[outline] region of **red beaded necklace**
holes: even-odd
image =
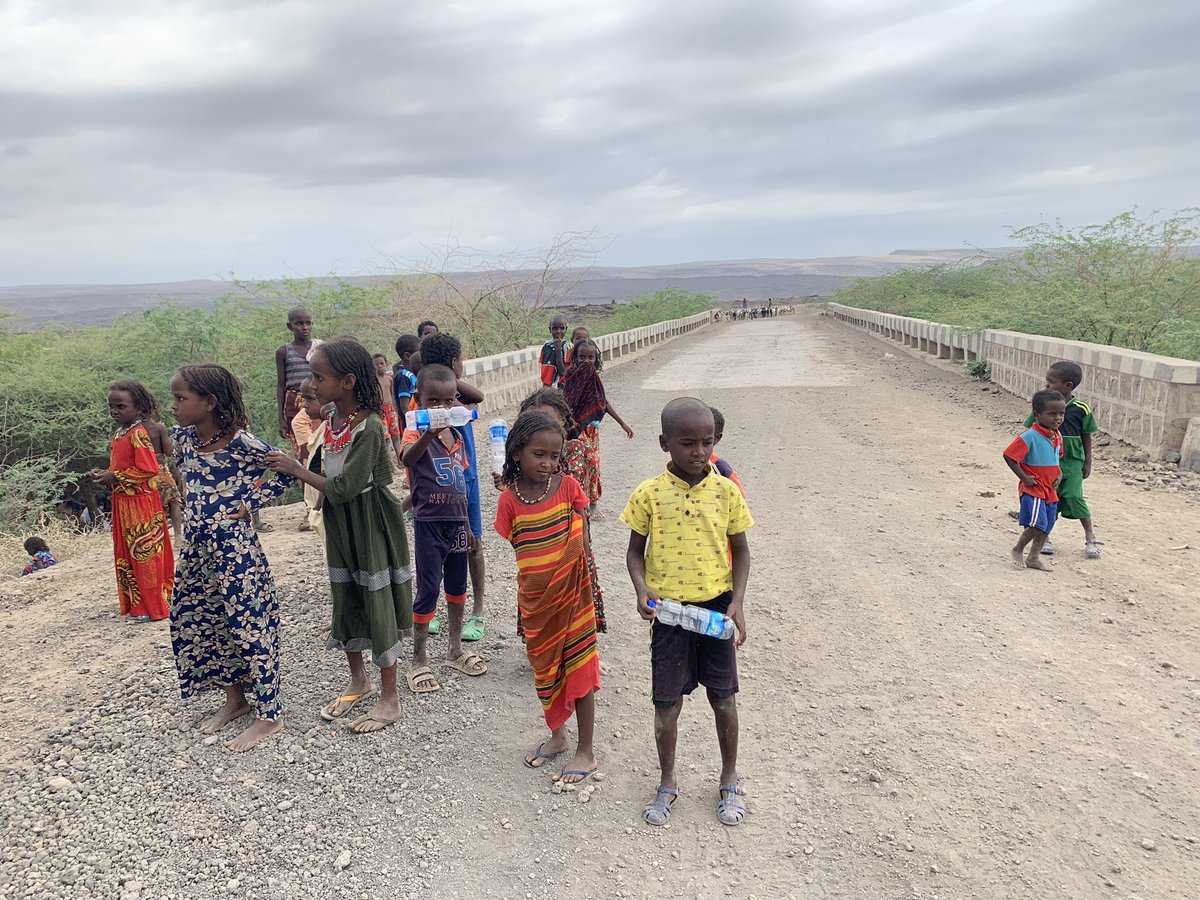
[[[336,411],[330,411],[323,439],[323,447],[326,452],[335,454],[344,451],[350,442],[358,414],[360,408],[356,407],[345,420],[341,428],[335,429],[333,425],[334,416]]]

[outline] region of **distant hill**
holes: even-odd
[[[584,270],[570,300],[576,304],[603,304],[619,302],[671,286],[698,293],[709,293],[725,301],[828,296],[853,278],[880,275],[897,270],[958,261],[972,257],[978,250],[898,250],[885,256],[861,256],[806,259],[762,259],[694,262],[640,267],[595,266]],[[0,311],[15,314],[17,328],[39,328],[54,322],[70,325],[97,325],[109,323],[122,314],[146,308],[166,298],[185,306],[208,306],[221,296],[242,291],[235,283],[213,280],[192,280],[179,282],[120,285],[52,285],[0,286]],[[369,284],[392,280],[387,276],[354,276],[341,279],[323,278],[317,280]],[[1005,255],[1010,249],[984,250],[989,255]],[[474,276],[469,272],[457,277],[469,282]]]

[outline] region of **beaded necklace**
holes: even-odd
[[[336,410],[329,413],[323,440],[323,449],[329,453],[336,454],[344,451],[350,442],[358,414],[360,408],[356,406],[349,416],[348,415],[340,429],[334,429],[333,422]]]
[[[114,435],[114,440],[118,440],[122,438],[135,428],[142,424],[142,420],[138,419],[124,428],[117,430]]]
[[[194,443],[193,448],[198,451],[201,451],[216,444],[224,437],[226,433],[225,429],[220,429],[209,438],[203,441]]]
[[[535,505],[545,500],[549,494],[553,481],[553,476],[547,482],[546,488],[541,497],[536,500],[531,501],[525,498],[521,493],[516,481],[513,482],[513,491],[521,502],[527,505]]]

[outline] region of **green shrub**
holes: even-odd
[[[970,377],[978,381],[987,382],[991,380],[991,369],[990,362],[982,358],[978,358],[974,360],[969,360],[964,363],[964,369],[966,374]]]

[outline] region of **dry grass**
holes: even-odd
[[[42,537],[59,560],[63,561],[111,547],[112,535],[103,531],[80,531],[72,525],[60,519],[52,519],[40,526],[23,533],[9,533],[0,531],[0,581],[18,577],[29,559],[23,547],[24,541],[31,536]]]

